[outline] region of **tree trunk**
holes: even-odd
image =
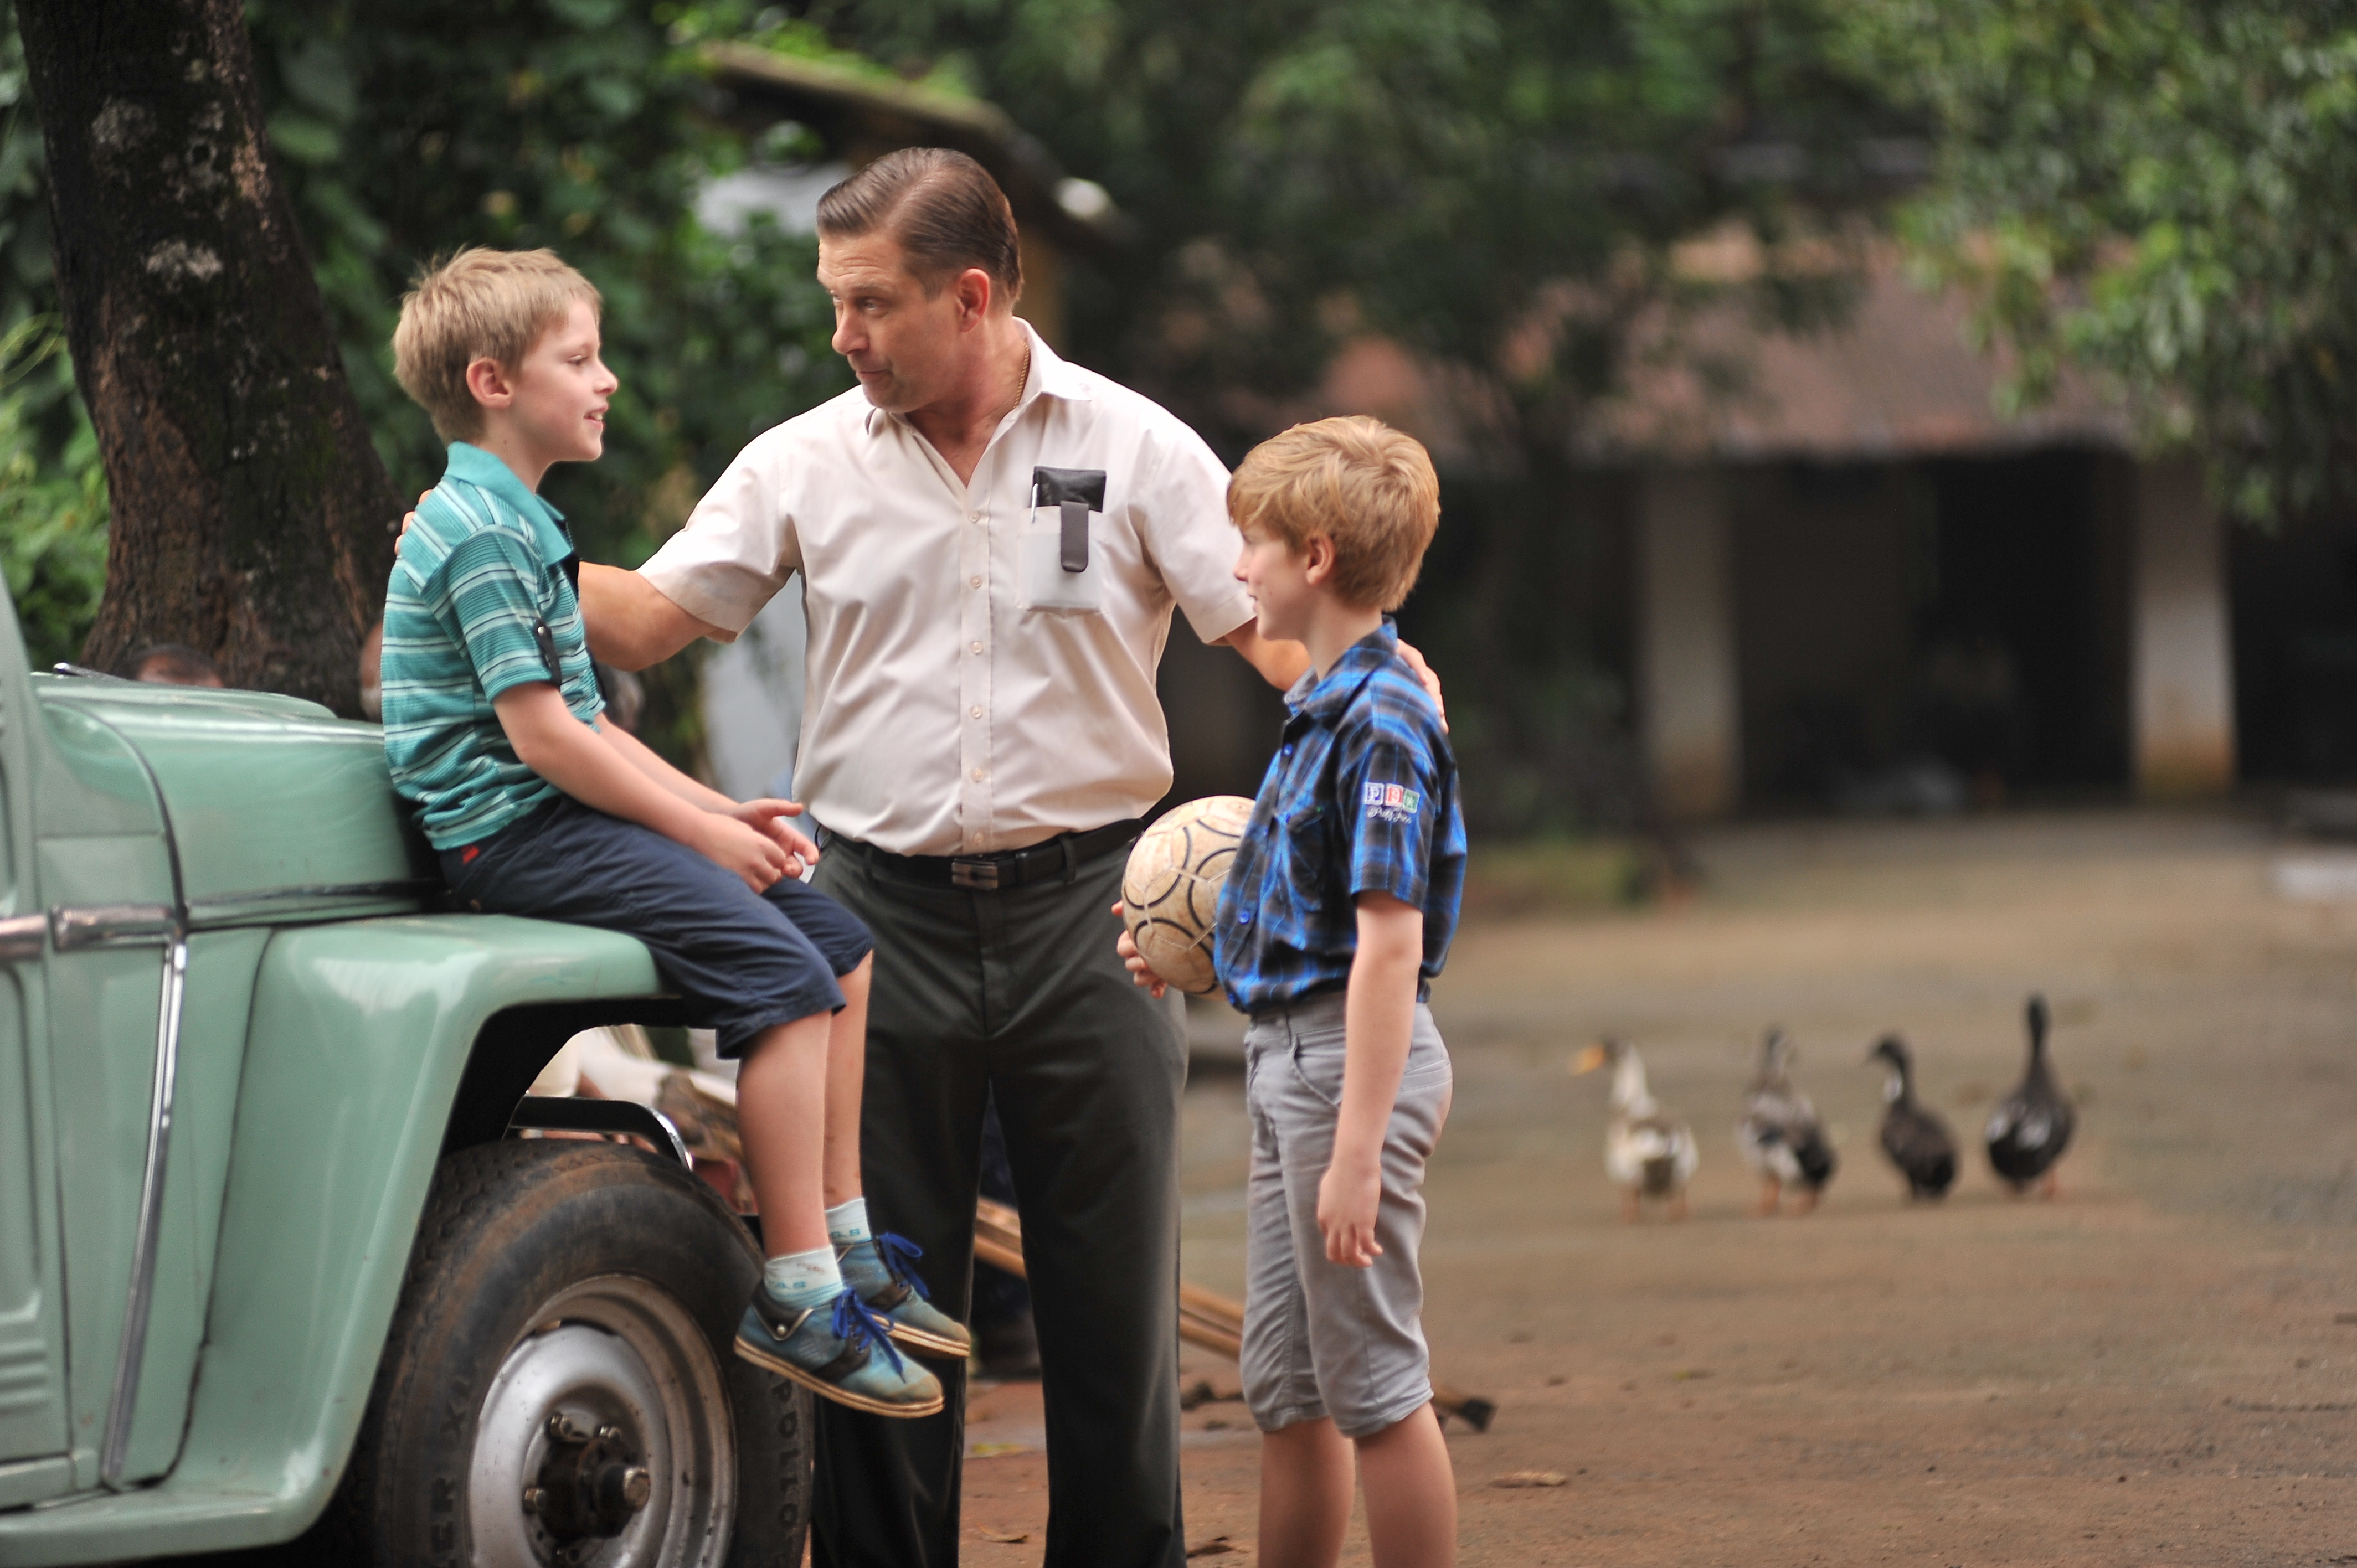
[[[149,643],[181,642],[214,658],[231,685],[292,693],[358,714],[358,648],[381,603],[403,508],[370,441],[265,136],[242,0],[16,0],[16,13],[47,150],[56,272],[77,378],[99,438],[113,501],[105,593],[83,660],[102,669]]]

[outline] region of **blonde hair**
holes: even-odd
[[[1416,440],[1371,417],[1349,415],[1297,425],[1254,448],[1235,472],[1228,489],[1228,509],[1238,528],[1279,541],[1297,554],[1316,536],[1330,538],[1337,556],[1330,586],[1339,598],[1353,606],[1388,610],[1398,607],[1414,585],[1439,519],[1438,480],[1427,453]]]
[[[587,299],[597,311],[603,306],[597,289],[547,248],[518,252],[465,247],[423,269],[402,301],[400,317],[393,337],[395,375],[404,392],[425,410],[444,440],[468,440],[482,433],[483,412],[467,385],[467,367],[477,359],[490,359],[509,371],[516,370],[543,333],[564,318],[575,301]]]

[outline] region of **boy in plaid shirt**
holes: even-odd
[[[1305,643],[1312,668],[1287,694],[1288,720],[1224,886],[1216,930],[1216,963],[1232,1004],[1253,1017],[1246,1041],[1253,1144],[1243,1359],[1245,1400],[1264,1434],[1259,1550],[1265,1563],[1325,1568],[1338,1562],[1352,1501],[1352,1445],[1364,1482],[1371,1542],[1379,1562],[1440,1565],[1454,1559],[1454,1478],[1432,1402],[1416,1254],[1423,1228],[1422,1176],[1450,1103],[1449,1058],[1425,1002],[1457,924],[1465,856],[1455,768],[1439,713],[1383,618],[1411,588],[1438,521],[1437,479],[1420,445],[1362,416],[1301,424],[1254,450],[1232,479],[1228,506],[1246,542],[1235,573],[1255,594],[1261,637]],[[1125,955],[1143,984],[1156,982],[1124,936]]]

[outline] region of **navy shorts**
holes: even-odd
[[[845,1005],[837,978],[854,970],[874,946],[866,925],[827,895],[790,877],[756,895],[739,877],[696,852],[651,830],[562,798],[482,842],[440,854],[445,877],[461,908],[479,912],[521,915],[608,929],[636,937],[649,948],[665,982],[690,1002],[701,1025],[716,1029],[719,1056],[733,1058],[765,1029]]]

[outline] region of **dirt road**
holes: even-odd
[[[1431,1181],[1427,1322],[1439,1373],[1501,1403],[1491,1432],[1454,1434],[1466,1564],[2357,1563],[2357,902],[2287,899],[2273,880],[2287,856],[2324,884],[2357,881],[2337,856],[2229,820],[2117,815],[1737,830],[1702,843],[1706,889],[1680,908],[1468,929],[1434,1003],[1458,1066],[1457,1104]],[[1600,1168],[1605,1084],[1565,1072],[1573,1052],[1605,1029],[1636,1040],[1664,1104],[1691,1117],[1705,1154],[1689,1221],[1622,1226]],[[1834,1123],[1843,1163],[1825,1205],[1806,1219],[1760,1220],[1730,1132],[1762,1026],[1774,1022],[1801,1043],[1796,1077]],[[1977,1126],[2021,1069],[2020,1004],[2037,987],[2055,1004],[2057,1066],[2085,1108],[2056,1204],[2002,1197],[1977,1150]],[[988,1391],[970,1407],[969,1561],[1037,1563],[1047,1504],[1035,1390]],[[1240,1285],[1244,1133],[1236,1077],[1200,1070],[1188,1094],[1186,1272],[1216,1289]],[[1971,1149],[1956,1194],[1940,1207],[1908,1208],[1874,1144],[1881,1079],[1860,1058],[1884,1028],[1913,1041],[1927,1097]],[[1239,1404],[1211,1402],[1186,1417],[1189,1541],[1248,1561],[1255,1530],[1257,1441]],[[1234,1368],[1190,1355],[1190,1372],[1232,1393]],[[1496,1487],[1517,1471],[1559,1473],[1561,1487]]]

